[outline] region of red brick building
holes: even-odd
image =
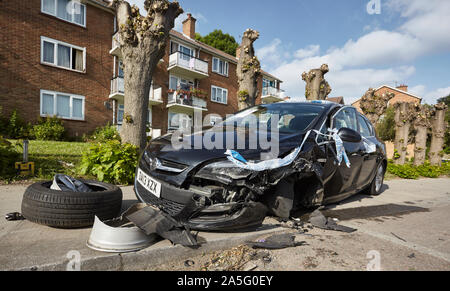
[[[120,57],[120,50],[118,46],[114,11],[106,5],[110,2],[106,0],[83,0],[79,1],[63,0],[29,0],[25,1],[0,1],[0,31],[0,68],[0,104],[3,116],[8,116],[15,108],[21,117],[29,122],[35,122],[39,116],[55,115],[64,120],[64,124],[71,136],[79,137],[109,123],[121,125],[123,117],[124,89]],[[172,31],[165,55],[157,67],[150,92],[149,121],[153,130],[154,137],[190,123],[195,109],[200,109],[205,114],[216,114],[222,117],[237,111],[237,96],[238,86],[236,74],[237,58],[195,40],[195,19],[190,16],[184,21],[183,33]],[[280,88],[281,80],[264,72],[259,81],[260,96],[257,103],[284,101],[284,96]],[[193,90],[196,94],[185,94]]]
[[[77,136],[93,131],[97,127],[111,121],[112,109],[108,109],[108,96],[110,92],[110,73],[113,67],[113,59],[109,53],[111,46],[111,36],[114,32],[114,11],[107,7],[107,2],[100,0],[90,0],[78,2],[67,0],[40,0],[12,1],[0,1],[0,61],[1,65],[0,76],[0,105],[3,110],[2,114],[8,116],[15,108],[23,119],[30,122],[35,122],[38,116],[57,115],[63,119],[70,135]]]
[[[170,34],[170,40],[166,47],[166,53],[156,69],[150,94],[149,116],[148,120],[151,125],[153,138],[167,132],[192,123],[195,110],[201,110],[203,117],[211,114],[222,118],[229,114],[235,113],[238,109],[237,95],[238,91],[238,84],[236,72],[237,64],[237,58],[212,47],[195,40],[195,18],[188,14],[188,18],[183,23],[183,33],[172,30]],[[124,88],[121,67],[121,54],[116,34],[111,54],[115,56],[115,69],[111,87],[111,93],[110,97],[114,102],[117,113],[113,121],[120,125],[123,119]],[[256,103],[268,103],[284,101],[284,94],[280,89],[281,80],[265,72],[264,71],[258,83],[260,95]],[[198,94],[185,94],[193,91]]]
[[[404,85],[401,85],[395,88],[385,85],[384,85],[376,89],[376,90],[375,94],[380,95],[391,92],[396,96],[389,101],[388,105],[393,105],[400,102],[404,102],[420,104],[422,100],[422,98],[413,94],[409,92],[408,91],[408,86]],[[352,104],[356,109],[362,113],[362,111],[360,107],[360,100],[357,100]]]

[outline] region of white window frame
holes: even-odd
[[[56,116],[57,118],[71,120],[85,121],[85,96],[78,95],[67,93],[53,91],[45,90],[40,90],[40,116],[43,117]],[[57,95],[71,96],[70,97],[70,107],[69,109],[70,113],[70,117],[63,117],[57,116]],[[53,95],[53,115],[43,114],[43,96],[44,94]],[[73,117],[73,99],[78,99],[82,100],[82,117],[80,118]]]
[[[122,121],[119,121],[119,112],[122,111],[123,111],[123,116],[125,113],[124,108],[124,104],[122,103],[121,105],[120,102],[117,106],[117,114],[116,118],[117,122],[117,125],[123,125],[123,118]],[[148,110],[147,121],[147,125],[151,125],[152,123],[152,107],[149,107]]]
[[[216,103],[223,104],[227,105],[228,103],[228,89],[223,88],[212,85],[211,88],[211,101]],[[213,97],[216,97],[213,94],[213,89],[216,89],[216,93],[218,88],[219,89],[226,92],[226,98],[225,102],[218,101],[213,99]]]
[[[63,69],[81,73],[86,73],[86,48],[80,47],[67,43],[53,39],[47,37],[41,36],[41,64],[47,65]],[[70,48],[70,68],[67,68],[63,66],[59,66],[57,63],[58,55],[58,45],[62,45]],[[73,49],[75,49],[79,50],[83,52],[83,70],[81,71],[73,69],[72,68],[72,63],[73,59],[72,57]],[[44,59],[44,42],[46,42],[54,44],[54,58],[53,63],[45,62]]]
[[[72,21],[67,20],[63,18],[57,16],[58,6],[57,8],[58,2],[57,0],[54,0],[55,4],[55,14],[49,13],[51,12],[44,11],[44,0],[41,0],[41,12],[45,14],[53,16],[63,21],[70,23],[86,28],[86,24],[87,6],[79,1],[76,2],[80,3],[78,4],[84,7],[84,16],[83,14],[84,20],[84,25],[78,23],[73,20],[74,18],[74,14],[71,14]]]
[[[216,73],[220,75],[228,77],[229,71],[229,65],[228,61],[226,61],[222,59],[215,57],[213,57],[212,66],[212,72]],[[223,66],[224,72],[220,72],[220,62],[224,63],[223,64]],[[214,63],[217,59],[217,70],[214,69]]]
[[[170,74],[169,77],[169,88],[170,90],[174,90],[170,88],[170,82],[171,78],[176,78],[177,80],[177,89],[175,89],[176,92],[181,86],[182,81],[186,81],[186,84],[192,86],[193,89],[195,86],[195,80],[193,79],[182,77],[176,75]]]

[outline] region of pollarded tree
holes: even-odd
[[[431,118],[431,111],[429,107],[425,105],[415,104],[414,106],[416,114],[415,113],[415,118],[413,122],[414,127],[416,131],[415,140],[415,146],[414,165],[418,166],[424,164],[426,159],[426,149],[428,134],[428,130],[431,126],[430,120]]]
[[[375,89],[369,88],[361,99],[360,102],[360,107],[363,112],[373,125],[376,125],[380,118],[386,111],[388,106],[388,102],[395,97],[395,94],[391,92],[388,92],[381,95],[377,94]]]
[[[395,114],[396,132],[394,145],[395,149],[395,164],[400,165],[404,165],[406,161],[407,149],[408,144],[409,140],[409,135],[411,124],[415,117],[415,111],[413,103],[401,102],[394,105],[396,110]]]
[[[258,86],[258,78],[261,73],[261,66],[259,61],[255,54],[253,43],[259,38],[259,32],[248,28],[244,33],[240,49],[240,55],[238,56],[237,73],[239,87],[238,98],[238,102],[239,110],[241,110],[254,106],[259,93]]]
[[[327,96],[331,93],[332,90],[328,82],[324,78],[325,74],[329,72],[329,68],[327,64],[323,64],[319,69],[311,69],[308,73],[304,72],[302,75],[302,79],[306,82],[305,95],[307,100],[326,100]]]
[[[442,156],[446,130],[446,121],[445,121],[447,106],[445,103],[440,103],[435,105],[435,109],[433,112],[432,121],[432,139],[430,149],[430,161],[432,165],[436,165],[441,166],[442,162]]]
[[[170,31],[174,26],[174,21],[183,11],[178,2],[171,2],[167,0],[144,0],[144,7],[147,12],[147,16],[142,16],[135,5],[131,6],[126,0],[113,0],[110,5],[115,8],[120,38],[120,46],[123,60],[124,70],[125,95],[124,100],[124,122],[120,133],[123,142],[139,146],[142,151],[146,145],[146,123],[151,83],[154,71],[159,61],[164,55]]]

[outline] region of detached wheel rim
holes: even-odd
[[[376,192],[378,192],[380,191],[383,184],[383,178],[384,170],[382,165],[380,165],[377,171],[376,177],[375,180],[375,188]]]

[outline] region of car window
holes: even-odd
[[[358,131],[356,116],[356,110],[353,108],[348,107],[343,109],[334,117],[333,122],[333,128],[339,130],[342,128],[348,128],[353,130]]]
[[[366,121],[361,115],[358,115],[359,130],[360,134],[364,137],[368,137],[372,136],[372,134],[371,130]]]
[[[324,109],[324,107],[322,106],[307,104],[279,103],[276,104],[264,105],[251,108],[236,114],[228,118],[222,123],[216,126],[223,127],[221,126],[247,127],[251,128],[253,127],[266,128],[270,129],[272,125],[272,121],[278,121],[277,126],[280,133],[285,133],[289,134],[296,133],[306,130],[316,118],[318,118]]]

